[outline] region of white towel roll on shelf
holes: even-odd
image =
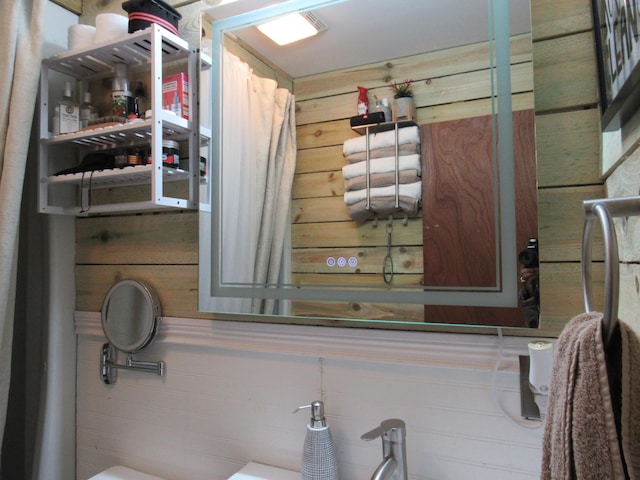
[[[94,44],[96,35],[96,27],[89,25],[77,24],[69,26],[68,31],[67,46],[70,51],[86,48],[90,48]]]
[[[380,148],[395,146],[395,129],[383,132],[369,134],[369,149],[372,150]],[[409,144],[420,144],[420,139],[419,130],[417,126],[411,126],[398,129],[398,145]],[[356,153],[366,151],[367,145],[366,135],[360,137],[352,138],[345,141],[343,145],[343,154],[346,156]]]
[[[422,181],[409,184],[403,184],[399,185],[399,195],[411,198],[421,199],[422,193]],[[344,197],[345,204],[348,206],[352,205],[367,198],[367,192],[365,188],[361,190],[357,190],[345,192]],[[386,187],[372,188],[370,190],[370,198],[381,197],[394,197],[396,190],[396,185]]]

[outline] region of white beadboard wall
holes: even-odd
[[[528,338],[504,337],[500,350],[498,336],[399,332],[208,321],[164,317],[157,341],[137,359],[166,361],[166,376],[120,370],[115,385],[104,385],[99,378],[99,351],[104,340],[98,312],[76,312],[76,330],[78,337],[77,394],[77,479],[84,480],[114,464],[124,465],[171,480],[225,480],[251,460],[298,471],[308,413],[291,414],[296,407],[320,398],[325,401],[327,417],[337,448],[340,478],[351,480],[368,480],[381,459],[381,441],[363,442],[359,436],[387,418],[402,418],[407,424],[408,475],[411,480],[484,479],[532,480],[539,478],[542,428],[524,428],[505,415],[497,402],[511,415],[520,416],[518,354],[526,354]],[[494,390],[492,386],[493,368],[500,356]]]

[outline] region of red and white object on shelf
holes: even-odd
[[[188,76],[185,72],[167,76],[163,79],[162,90],[162,101],[163,109],[170,111],[183,118],[189,120],[189,85]]]

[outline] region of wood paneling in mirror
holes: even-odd
[[[492,111],[488,47],[486,43],[448,49],[444,52],[431,52],[294,80],[296,111],[298,158],[293,193],[292,232],[293,281],[307,284],[364,285],[385,286],[382,270],[383,259],[387,252],[386,218],[380,219],[380,228],[369,221],[358,225],[350,219],[342,197],[345,191],[341,168],[347,162],[342,155],[343,141],[358,135],[350,127],[348,118],[356,113],[357,94],[354,85],[366,85],[370,98],[392,97],[387,82],[392,78],[414,78],[417,124],[431,124],[490,115]],[[403,226],[401,214],[394,221],[391,252],[394,264],[393,286],[424,284],[423,231],[421,213]],[[326,316],[333,318],[357,318],[406,322],[424,321],[421,306],[409,315],[404,305],[365,304],[358,302],[332,304],[324,302],[293,301],[292,314],[299,315]],[[514,110],[527,110],[530,116],[533,109],[531,39],[530,34],[512,37],[512,99]],[[359,261],[356,268],[327,268],[327,256],[357,257]],[[475,202],[473,216],[479,218],[486,209],[493,213],[495,197],[491,193]],[[482,284],[495,285],[495,257],[481,257],[487,268],[472,269],[474,273],[493,275]],[[486,150],[491,153],[491,125],[476,136],[486,135]],[[453,187],[477,192],[474,182],[478,178],[471,176],[467,184]],[[482,224],[488,235],[494,233],[493,218]],[[489,186],[493,181],[494,171],[485,171],[488,177],[478,183]],[[535,159],[531,157],[533,173],[531,187],[535,195]],[[432,175],[426,171],[423,175],[423,184],[429,183]],[[468,241],[454,234],[461,248]],[[533,128],[533,120],[527,125]],[[445,316],[440,321],[448,322]]]
[[[496,285],[496,222],[493,204],[497,185],[494,179],[493,147],[491,139],[492,119],[488,116],[423,125],[423,170],[426,174],[423,192],[424,277],[426,285],[445,285],[453,287],[490,287]],[[513,113],[514,149],[514,172],[516,188],[516,240],[518,252],[526,248],[529,238],[538,238],[537,192],[535,159],[534,113],[531,109]],[[518,308],[493,308],[426,305],[425,310],[425,322],[439,322],[441,318],[451,319],[456,323],[473,323],[478,319],[490,319],[497,324],[516,327],[530,326],[531,319]]]

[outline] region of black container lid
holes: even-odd
[[[122,7],[127,13],[142,11],[152,14],[154,9],[160,9],[173,16],[178,20],[182,18],[181,14],[167,3],[161,0],[130,0],[123,2]]]

